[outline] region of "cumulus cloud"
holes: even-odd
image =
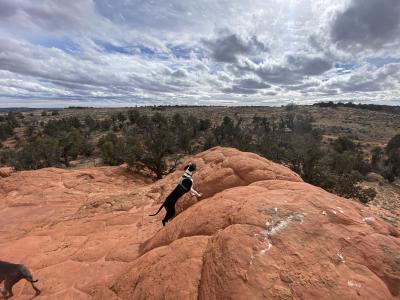
[[[20,0],[16,1],[10,0],[2,0],[0,3],[0,15],[1,21],[7,21],[7,19],[15,22],[17,27],[18,26],[29,28],[32,26],[46,30],[51,31],[78,29],[88,29],[90,22],[98,20],[94,12],[93,2],[90,0],[83,0],[78,2],[70,1],[64,1],[44,0],[39,3],[25,0]]]
[[[267,89],[271,87],[271,85],[265,83],[259,80],[251,78],[245,78],[243,79],[235,80],[232,85],[233,86],[222,89],[222,91],[226,93],[245,94],[255,94],[259,92],[259,90]]]
[[[365,92],[386,91],[398,89],[400,82],[400,63],[394,63],[392,64],[388,64],[374,70],[369,69],[368,66],[363,66],[354,72],[350,74],[337,78],[332,79],[325,84],[328,89],[337,89],[344,93],[355,92]]]
[[[262,42],[258,40],[256,36],[252,36],[245,39],[234,33],[230,33],[229,31],[222,31],[216,39],[210,40],[203,40],[204,45],[211,51],[211,54],[214,59],[219,62],[233,63],[238,61],[238,55],[251,56],[256,56],[268,51],[268,46]]]
[[[265,83],[255,79],[249,78],[244,78],[246,79],[241,79],[235,82],[238,85],[244,88],[251,89],[266,89],[270,87],[272,87],[271,86]]]
[[[179,78],[186,78],[188,75],[187,71],[183,69],[178,69],[174,71],[171,74],[171,76]]]
[[[269,84],[290,85],[301,84],[303,80],[307,79],[310,76],[315,76],[320,75],[332,68],[332,62],[327,58],[320,56],[316,56],[309,54],[289,54],[280,61],[276,63],[267,63],[255,64],[249,61],[244,62],[242,65],[238,65],[238,69],[244,72],[251,72],[259,76],[259,78]]]
[[[8,0],[3,0],[5,1],[0,2],[0,18],[7,18],[14,15],[16,13],[17,9],[18,8],[14,5],[13,5],[12,1]]]
[[[94,103],[98,105],[127,104],[188,104],[278,104],[295,99],[307,103],[324,99],[335,100],[346,94],[347,99],[379,99],[383,101],[400,98],[399,68],[400,4],[399,0],[339,0],[334,2],[326,0],[300,0],[294,1],[266,0],[173,0],[169,1],[107,0],[57,1],[1,0],[0,5],[0,107],[25,102],[24,106],[34,103],[41,105],[52,103]]]
[[[353,0],[345,10],[338,13],[333,23],[330,34],[333,41],[337,43],[340,47],[348,48],[352,48],[357,50],[361,50],[365,48],[380,48],[386,44],[395,44],[399,42],[400,30],[400,1],[396,0]]]

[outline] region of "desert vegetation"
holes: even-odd
[[[21,119],[22,114],[15,114],[12,112],[10,112],[6,115],[0,115],[0,142],[4,141],[10,137],[13,136],[14,130],[17,127],[19,127],[19,123],[17,119],[18,115]],[[1,146],[2,146],[2,142],[0,145]]]
[[[197,153],[217,145],[233,147],[241,150],[254,152],[274,161],[286,165],[299,174],[305,181],[342,196],[356,198],[365,203],[374,198],[376,192],[372,189],[360,188],[359,183],[366,174],[372,171],[380,174],[390,181],[400,176],[400,134],[393,136],[385,147],[374,146],[370,154],[363,144],[353,139],[354,133],[341,130],[334,132],[329,127],[319,126],[312,113],[295,105],[288,105],[279,111],[261,114],[255,110],[251,113],[242,113],[238,110],[231,112],[228,107],[216,116],[202,112],[201,108],[186,107],[176,110],[166,107],[137,108],[114,111],[99,115],[81,108],[72,109],[75,113],[65,113],[54,110],[26,114],[10,112],[0,117],[0,137],[3,142],[14,138],[15,145],[1,150],[0,163],[13,167],[17,170],[27,170],[53,166],[62,167],[69,167],[72,161],[87,158],[101,158],[102,163],[108,165],[118,165],[126,162],[136,172],[147,171],[158,179],[174,170],[180,158],[185,155]],[[326,139],[326,133],[338,135],[333,139]]]
[[[216,145],[228,146],[260,154],[269,159],[286,165],[301,175],[304,180],[346,197],[355,197],[365,202],[373,197],[373,191],[360,189],[357,184],[367,172],[374,171],[381,174],[390,181],[399,175],[399,139],[396,134],[386,147],[376,147],[371,151],[371,155],[363,151],[365,147],[352,139],[353,135],[341,130],[334,132],[339,138],[326,141],[323,135],[327,133],[332,134],[332,127],[317,126],[312,114],[294,105],[287,105],[279,114],[273,113],[268,114],[246,113],[223,111],[217,117],[199,113],[190,106],[177,112],[165,107],[153,107],[146,109],[129,109],[101,115],[76,113],[68,114],[55,110],[38,112],[35,117],[31,111],[24,120],[24,114],[11,112],[0,117],[0,137],[3,142],[13,138],[15,142],[14,147],[4,147],[1,152],[1,164],[13,166],[16,170],[34,169],[52,166],[69,167],[71,162],[85,157],[101,157],[103,164],[116,165],[126,162],[135,171],[150,170],[156,178],[160,178],[174,169],[180,157],[187,154],[193,154]],[[75,111],[88,111],[76,107]],[[24,134],[15,134],[18,130]]]

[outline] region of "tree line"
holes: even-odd
[[[320,102],[313,104],[313,106],[324,107],[332,107],[330,108],[345,107],[352,108],[369,110],[374,111],[383,111],[393,113],[400,113],[400,106],[393,106],[377,104],[366,104],[360,103],[356,104],[352,102],[338,102],[336,103],[332,101],[328,101],[330,102]]]

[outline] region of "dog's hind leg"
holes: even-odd
[[[33,281],[30,281],[31,284],[33,289],[35,290],[37,296],[38,295],[41,293],[41,290],[35,286],[35,285]]]
[[[167,223],[171,218],[173,218],[175,215],[175,208],[174,204],[166,206],[165,207],[167,211],[167,212],[163,220],[162,221],[164,227],[166,222]]]
[[[6,279],[4,282],[4,288],[6,293],[8,293],[3,297],[6,299],[7,299],[13,296],[12,288],[14,284],[18,282],[21,279],[19,278],[16,279],[14,278],[10,279]]]

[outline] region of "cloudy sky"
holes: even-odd
[[[142,0],[82,0],[76,1],[54,0],[0,0],[0,107],[20,106],[39,107],[57,107],[73,105],[92,106],[124,106],[158,104],[225,105],[279,105],[289,103],[312,103],[318,101],[340,100],[400,105],[400,0]]]

